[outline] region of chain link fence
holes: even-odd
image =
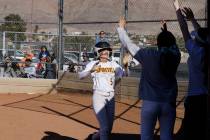
[[[1,36],[2,38],[2,45],[0,46],[1,56],[0,55],[1,63],[1,76],[4,77],[11,77],[32,78],[45,78],[52,79],[56,78],[57,73],[56,70],[56,57],[58,41],[57,35],[41,33],[18,32],[13,32],[9,31],[7,32],[3,32]],[[47,53],[40,53],[44,50],[41,48],[44,48],[49,52],[49,57],[47,56],[45,60],[43,59],[43,55],[47,55]],[[51,76],[52,77],[47,76],[47,72],[49,74],[50,72]]]
[[[0,29],[0,37],[1,61],[4,61],[4,55],[13,50],[12,56],[16,57],[16,50],[23,52],[28,48],[38,53],[41,46],[45,46],[58,57],[58,22],[59,0],[15,0],[17,1],[9,0],[5,1],[1,0]],[[64,56],[63,60],[65,65],[69,65],[71,63],[79,63],[83,60],[82,55],[84,51],[88,52],[90,58],[94,57],[93,52],[93,48],[96,42],[96,38],[100,31],[105,31],[109,41],[116,50],[115,56],[120,56],[120,43],[116,31],[117,23],[120,17],[125,15],[125,0],[76,0],[64,0],[63,33]],[[176,35],[178,44],[182,52],[182,60],[183,66],[180,71],[186,71],[186,64],[187,56],[180,30],[178,23],[176,19],[175,11],[173,7],[173,0],[128,0],[128,13],[127,18],[128,24],[127,29],[132,39],[137,44],[146,46],[155,47],[156,43],[156,37],[160,30],[161,25],[160,22],[163,19],[167,21],[168,29]],[[181,7],[186,6],[192,8],[196,18],[202,26],[206,26],[206,5],[207,0],[180,0],[181,4]],[[189,29],[193,30],[192,25],[189,23]]]

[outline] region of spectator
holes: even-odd
[[[46,70],[44,76],[45,79],[56,79],[56,64],[54,60],[55,59],[53,54],[51,57],[47,57],[46,62],[47,62],[46,65]]]
[[[4,71],[3,69],[4,73],[3,76],[6,77],[16,77],[17,76],[15,72],[16,65],[15,67],[16,63],[12,62],[13,60],[11,57],[6,55],[4,58]]]
[[[27,59],[32,61],[33,57],[34,57],[33,53],[31,53],[27,51],[24,57],[24,58],[21,59],[21,63],[18,64],[20,68],[21,67],[25,67],[25,63]]]
[[[31,59],[32,60],[34,56],[34,55],[31,51],[31,49],[29,49],[26,51],[26,55],[27,59]]]
[[[100,31],[98,35],[96,37],[96,44],[99,42],[105,42],[103,41],[107,42],[106,33],[104,31]]]
[[[50,55],[49,51],[48,51],[46,46],[43,46],[42,45],[41,50],[39,54],[39,58],[41,62],[46,62],[47,57],[50,57]]]
[[[39,52],[39,57],[38,57],[40,61],[40,62],[37,67],[37,68],[40,74],[41,72],[41,74],[45,73],[46,68],[45,67],[45,62],[46,62],[48,57],[50,57],[50,55],[49,51],[48,51],[46,46],[42,46],[41,49],[40,54]]]
[[[88,56],[87,49],[85,47],[83,50],[82,56]]]
[[[31,59],[26,59],[25,62],[25,67],[24,65],[23,70],[22,77],[25,78],[36,78],[36,69],[34,65],[33,64]]]
[[[82,67],[83,70],[88,63],[89,63],[89,59],[88,55],[82,55],[83,60],[80,64]]]

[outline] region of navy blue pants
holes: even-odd
[[[157,121],[159,121],[160,127],[160,139],[163,140],[172,140],[173,138],[173,132],[176,114],[176,109],[174,104],[161,102],[148,101],[144,100],[143,103],[141,115],[141,140],[154,140],[154,132],[155,126]]]

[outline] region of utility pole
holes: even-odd
[[[63,46],[64,48],[63,43],[63,10],[64,0],[58,0],[58,8],[59,6],[58,10],[59,26],[59,34],[58,47],[57,52],[58,50],[57,54],[58,58],[58,69],[59,71],[63,70],[63,53],[64,49]]]

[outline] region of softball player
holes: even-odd
[[[93,108],[100,126],[100,130],[99,133],[94,134],[92,138],[92,139],[97,138],[100,136],[100,140],[108,140],[112,129],[114,118],[115,103],[114,100],[114,88],[115,84],[119,81],[123,74],[123,71],[120,65],[113,61],[110,61],[109,57],[110,58],[112,51],[111,47],[110,49],[110,44],[106,42],[99,42],[95,45],[95,49],[97,52],[98,56],[98,60],[92,61],[86,65],[86,69],[81,72],[79,72],[79,78],[81,79],[91,74],[91,76],[93,80]]]

